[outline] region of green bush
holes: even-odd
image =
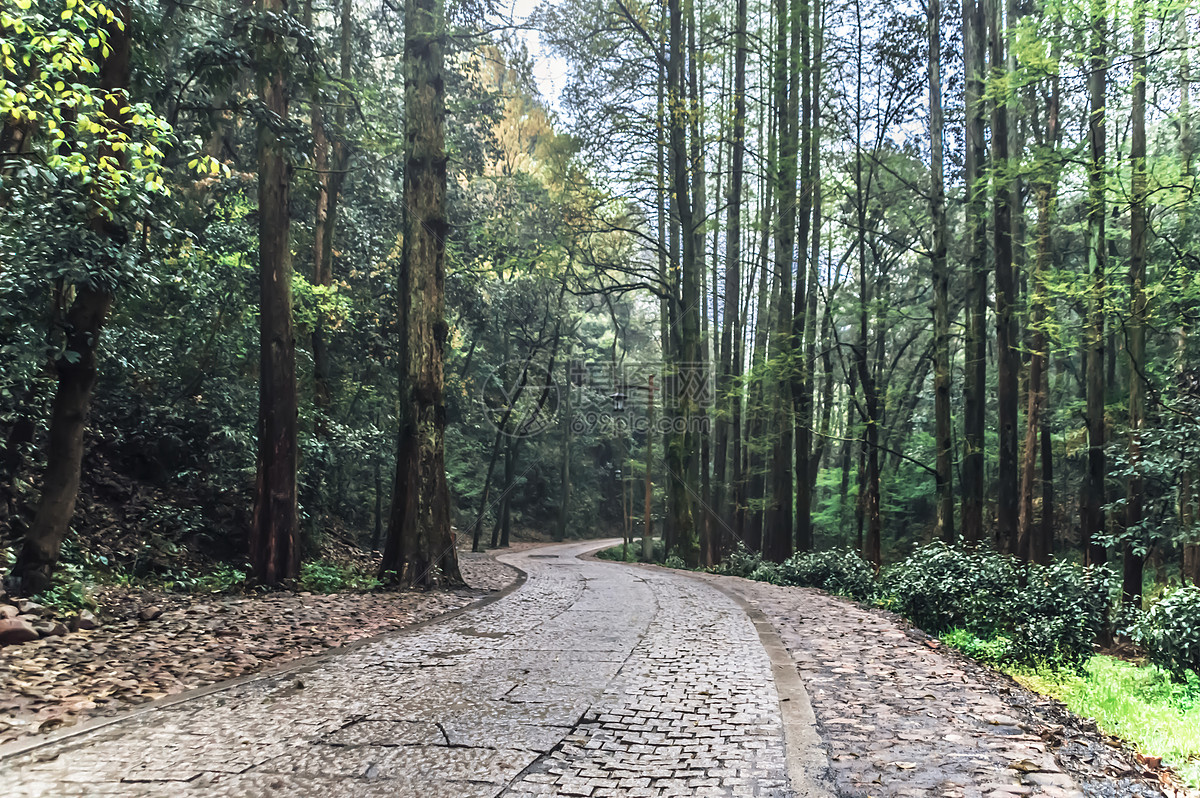
[[[1011,558],[989,551],[970,551],[951,547],[939,542],[920,548],[885,572],[881,589],[885,605],[903,615],[931,634],[938,634],[956,627],[962,627],[981,637],[990,637],[1007,628],[1019,611],[1021,575],[1019,565]]]
[[[679,556],[675,554],[671,554],[666,559],[663,566],[670,568],[687,570],[687,566],[684,560]]]
[[[372,590],[381,587],[382,583],[378,578],[350,567],[324,561],[316,561],[303,564],[297,586],[301,590],[322,593],[331,593],[352,590]]]
[[[717,568],[718,574],[749,578],[764,563],[760,553],[749,550],[743,543],[739,541],[729,555]]]
[[[980,638],[966,629],[956,628],[942,635],[940,639],[943,643],[961,651],[968,656],[986,662],[994,664],[1000,664],[1008,662],[1011,658],[1012,652],[1012,641],[1003,635],[988,639]]]
[[[1021,591],[1013,632],[1013,655],[1018,661],[1029,662],[1059,663],[1074,666],[1081,665],[1093,652],[1093,642],[1109,626],[1115,602],[1115,579],[1107,568],[1087,568],[1064,561],[1056,561],[1049,565],[1028,565],[1024,575],[1025,586]]]
[[[1131,638],[1145,649],[1150,660],[1172,674],[1175,679],[1182,681],[1188,679],[1188,671],[1200,676],[1200,587],[1188,585],[1171,592],[1139,617],[1127,631]]]
[[[753,571],[749,576],[751,580],[766,582],[772,584],[782,584],[781,577],[781,566],[777,564],[767,561],[762,561]]]
[[[867,600],[875,593],[876,581],[873,568],[852,550],[832,550],[832,551],[796,553],[779,567],[779,584],[812,587],[859,600]]]

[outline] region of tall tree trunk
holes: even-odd
[[[731,488],[740,481],[737,440],[740,436],[739,411],[741,400],[741,390],[737,383],[740,373],[740,355],[735,359],[736,338],[734,332],[739,313],[741,277],[741,222],[745,153],[746,116],[747,0],[736,0],[733,108],[730,179],[727,196],[726,248],[720,355],[717,373],[717,392],[720,408],[717,415],[716,438],[714,450],[715,482],[714,506],[720,518],[730,527],[736,526],[730,508],[737,505],[736,491]],[[731,438],[734,442],[734,457],[728,456]],[[728,543],[718,545],[718,553],[724,553]]]
[[[1091,0],[1091,40],[1090,71],[1088,81],[1090,103],[1088,133],[1090,152],[1088,175],[1089,187],[1087,221],[1089,269],[1093,278],[1086,336],[1087,344],[1086,370],[1087,400],[1088,462],[1082,534],[1088,564],[1104,564],[1107,559],[1106,548],[1095,540],[1104,530],[1106,455],[1104,352],[1105,342],[1105,309],[1107,248],[1105,234],[1106,133],[1105,128],[1107,72],[1107,17],[1106,0]]]
[[[811,241],[817,153],[814,133],[815,101],[819,95],[814,84],[815,75],[813,68],[814,9],[810,0],[799,0],[800,61],[796,68],[800,73],[800,193],[797,211],[797,255],[796,286],[792,316],[792,334],[794,366],[792,373],[792,396],[795,412],[795,492],[795,538],[797,551],[809,551],[813,548],[811,459],[813,446],[812,381],[813,322],[809,314],[813,304],[809,297],[817,291],[815,255],[819,253],[817,240]]]
[[[791,554],[793,527],[793,444],[794,420],[791,387],[791,373],[795,360],[792,315],[793,268],[795,263],[796,205],[798,80],[799,20],[799,0],[776,0],[777,28],[773,94],[778,146],[776,173],[777,216],[775,230],[774,267],[779,284],[777,300],[776,336],[774,351],[781,373],[776,377],[775,398],[776,431],[771,464],[771,496],[764,529],[763,553],[766,558],[781,563]]]
[[[672,532],[674,548],[687,565],[694,567],[699,563],[699,548],[693,503],[696,470],[695,431],[692,427],[697,403],[695,380],[701,375],[699,308],[699,283],[696,227],[690,179],[691,175],[687,142],[688,124],[687,87],[684,65],[686,39],[680,0],[668,0],[669,34],[666,81],[668,96],[672,219],[679,229],[679,256],[680,290],[678,306],[672,329],[677,331],[680,346],[673,353],[676,372],[674,390],[675,412],[681,417],[685,432],[672,435],[666,458],[672,484],[671,497]]]
[[[1144,482],[1139,471],[1141,467],[1141,437],[1145,422],[1146,358],[1146,318],[1147,312],[1146,279],[1147,236],[1146,97],[1147,64],[1145,34],[1145,4],[1134,3],[1133,38],[1133,90],[1131,154],[1132,167],[1130,273],[1130,317],[1126,327],[1129,389],[1129,457],[1132,474],[1127,483],[1125,528],[1127,536],[1142,538]],[[1126,540],[1123,553],[1123,602],[1141,608],[1144,558],[1133,540]]]
[[[993,160],[993,247],[995,263],[997,392],[999,450],[998,454],[996,543],[999,551],[1015,553],[1018,533],[1018,457],[1017,447],[1019,355],[1015,313],[1016,285],[1013,263],[1012,210],[1012,177],[1009,173],[1009,135],[1011,92],[1007,88],[993,102],[991,139]],[[991,68],[998,81],[1008,68],[1005,50],[1007,31],[1003,19],[1002,0],[991,0],[990,29]]]
[[[260,399],[258,429],[258,469],[249,557],[257,580],[269,585],[299,573],[299,546],[297,496],[297,401],[294,331],[292,321],[292,266],[289,206],[291,171],[280,131],[272,127],[286,122],[288,115],[288,52],[281,34],[273,28],[287,11],[285,0],[262,0],[262,28],[259,35],[260,96],[271,118],[260,122],[258,133],[259,171]]]
[[[966,111],[964,169],[966,204],[967,271],[969,278],[965,346],[962,485],[962,535],[968,543],[979,543],[983,538],[983,513],[985,446],[984,428],[987,391],[986,378],[986,320],[988,271],[986,265],[987,244],[985,168],[984,103],[984,68],[986,45],[985,0],[963,0],[963,49],[966,78],[964,99]]]
[[[933,233],[932,270],[933,274],[934,366],[936,478],[936,497],[937,505],[935,534],[944,541],[953,542],[955,534],[953,512],[953,439],[951,413],[949,335],[949,290],[950,276],[947,258],[948,228],[945,205],[944,168],[944,122],[941,81],[941,8],[939,0],[927,0],[928,17],[931,157],[932,188],[931,215]]]
[[[1053,485],[1045,482],[1052,471],[1049,421],[1048,360],[1046,326],[1048,304],[1046,283],[1053,260],[1052,229],[1060,169],[1057,148],[1059,140],[1059,101],[1060,81],[1055,71],[1050,78],[1050,87],[1046,102],[1046,126],[1041,148],[1042,162],[1039,176],[1033,186],[1037,210],[1036,243],[1029,327],[1030,355],[1025,436],[1022,460],[1017,554],[1022,560],[1047,563],[1052,551],[1053,507],[1048,502],[1047,489],[1052,497]],[[1034,498],[1039,429],[1042,437],[1042,523],[1034,524]],[[1059,55],[1055,44],[1051,59],[1056,65]]]
[[[445,240],[450,228],[446,220],[447,162],[445,143],[444,20],[438,0],[406,0],[404,17],[406,85],[405,110],[404,233],[400,266],[399,307],[402,400],[395,487],[381,571],[403,586],[429,587],[436,584],[463,585],[450,526],[450,501],[445,472],[444,451],[445,408],[443,367],[447,330],[444,314]]]

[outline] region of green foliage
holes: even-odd
[[[639,561],[640,549],[640,542],[635,545],[620,545],[598,551],[595,556],[599,559],[620,562],[634,563]]]
[[[161,588],[167,591],[194,594],[207,594],[236,592],[246,588],[247,571],[229,564],[219,564],[210,569],[198,570],[180,569],[168,571],[161,576]]]
[[[937,543],[922,548],[886,571],[880,591],[881,605],[900,613],[931,634],[945,633],[957,628],[986,641],[998,637],[1008,639],[1008,653],[1013,661],[1029,663],[1042,662],[1078,666],[1091,654],[1094,641],[1110,625],[1114,604],[1114,579],[1107,569],[1084,568],[1061,560],[1047,566],[1027,565],[989,550],[969,551]]]
[[[1075,714],[1094,719],[1102,730],[1131,742],[1148,755],[1161,756],[1179,772],[1192,787],[1200,786],[1200,678],[1191,672],[1184,683],[1174,679],[1169,672],[1153,665],[1142,666],[1103,655],[1090,657],[1081,669],[1070,669],[1005,667],[1006,671],[1026,687],[1059,699]]]
[[[940,542],[921,548],[884,572],[880,593],[885,606],[903,615],[933,635],[961,626],[986,637],[1001,628],[1017,613],[1020,578],[1018,566],[1013,560],[990,551],[969,552],[962,548],[948,546]]]
[[[868,599],[875,593],[876,581],[873,568],[852,550],[830,550],[832,551],[796,553],[779,567],[778,584],[812,587],[863,601]]]
[[[688,570],[687,565],[681,557],[675,554],[671,554],[666,559],[663,566],[670,568],[684,570]]]
[[[723,575],[735,576],[749,578],[759,569],[763,561],[760,553],[749,550],[740,540],[723,562],[718,565],[717,572]]]
[[[993,664],[1002,664],[1010,661],[1012,641],[1008,638],[1003,636],[997,636],[990,638],[982,638],[965,629],[955,628],[940,636],[940,640],[945,644],[957,649],[975,659]]]
[[[98,609],[94,596],[94,582],[86,567],[78,563],[69,562],[64,564],[52,574],[51,586],[33,597],[34,601],[49,608],[59,615],[69,615],[85,609],[92,610]]]
[[[763,561],[749,574],[749,578],[756,581],[760,581],[775,584],[781,584],[781,565],[767,561]]]
[[[302,565],[297,587],[302,590],[320,593],[330,593],[350,591],[365,591],[379,589],[383,583],[376,577],[349,566],[323,561],[313,561]]]
[[[1131,638],[1145,649],[1150,660],[1179,680],[1195,679],[1200,673],[1200,588],[1188,585],[1170,592],[1134,621],[1128,631]]]

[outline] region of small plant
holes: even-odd
[[[682,558],[675,554],[671,554],[665,559],[664,566],[669,568],[686,570],[687,566]]]
[[[97,604],[93,596],[93,582],[89,577],[84,566],[77,563],[61,563],[53,575],[50,587],[33,597],[32,600],[52,610],[56,615],[71,615],[85,609],[90,610],[97,610]]]
[[[750,579],[773,584],[781,584],[781,566],[771,562],[762,561],[749,576]]]
[[[1003,635],[988,639],[981,638],[964,629],[956,628],[942,635],[940,639],[943,643],[954,648],[975,659],[994,664],[1006,663],[1011,657],[1012,641]]]
[[[1200,674],[1200,587],[1188,585],[1180,588],[1170,593],[1140,616],[1127,631],[1131,638],[1145,649],[1150,660],[1170,673],[1176,680],[1183,681],[1189,679],[1189,673]]]
[[[382,586],[382,582],[374,576],[366,574],[354,568],[324,561],[303,563],[297,585],[299,590],[321,593],[331,593],[352,590],[373,590]]]
[[[797,553],[779,567],[779,584],[812,587],[859,600],[865,600],[871,597],[877,588],[873,568],[854,552],[849,550]]]
[[[746,548],[744,544],[739,541],[726,559],[718,568],[717,572],[724,575],[743,577],[750,577],[763,563],[761,555]]]

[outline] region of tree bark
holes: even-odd
[[[1016,553],[1018,532],[1018,455],[1017,448],[1019,355],[1015,313],[1016,285],[1013,263],[1012,208],[1012,177],[1010,173],[1009,133],[1011,92],[1006,89],[993,103],[991,140],[993,160],[993,243],[995,274],[998,437],[997,512],[996,545],[1000,552]],[[1003,8],[1000,0],[991,0],[990,22],[991,68],[995,76],[1003,75],[1008,67],[1005,49],[1007,30],[1003,21]]]
[[[450,524],[449,494],[445,476],[444,435],[446,416],[443,366],[447,327],[444,316],[445,240],[450,228],[446,220],[447,162],[445,143],[444,17],[438,0],[406,0],[404,21],[406,84],[405,111],[404,234],[400,267],[399,318],[401,333],[401,414],[395,483],[388,535],[380,571],[403,586],[463,585]]]
[[[1086,383],[1087,387],[1086,408],[1088,439],[1088,465],[1085,489],[1082,536],[1087,564],[1104,564],[1107,559],[1106,549],[1095,540],[1104,530],[1106,458],[1105,451],[1105,377],[1104,372],[1106,271],[1107,251],[1105,232],[1106,135],[1105,130],[1107,70],[1106,38],[1107,34],[1106,0],[1091,0],[1091,45],[1089,87],[1089,115],[1088,136],[1090,148],[1088,179],[1089,186],[1087,220],[1089,270],[1092,278],[1087,329]]]
[[[950,274],[947,259],[948,228],[945,205],[944,168],[944,120],[941,79],[941,8],[939,0],[927,0],[928,17],[931,157],[932,190],[930,207],[933,232],[932,270],[933,284],[935,428],[936,478],[936,536],[947,542],[953,542],[955,535],[953,512],[953,439],[951,413],[949,339],[950,332],[949,293]]]
[[[979,543],[983,538],[984,454],[984,430],[987,389],[986,380],[986,363],[987,253],[985,208],[986,194],[983,178],[986,156],[984,129],[984,57],[986,42],[984,0],[963,0],[963,50],[966,76],[964,100],[966,110],[964,172],[966,191],[966,234],[968,250],[966,268],[969,279],[965,346],[962,485],[962,535],[968,543]]]
[[[1147,306],[1146,281],[1147,238],[1146,87],[1147,67],[1145,33],[1145,5],[1135,2],[1133,26],[1133,87],[1131,146],[1132,177],[1130,218],[1130,316],[1126,327],[1129,389],[1129,460],[1132,473],[1127,485],[1125,528],[1129,538],[1142,538],[1144,482],[1139,471],[1141,464],[1141,436],[1145,425],[1146,325]],[[1134,539],[1126,539],[1123,553],[1123,602],[1140,608],[1142,597],[1144,557]]]

